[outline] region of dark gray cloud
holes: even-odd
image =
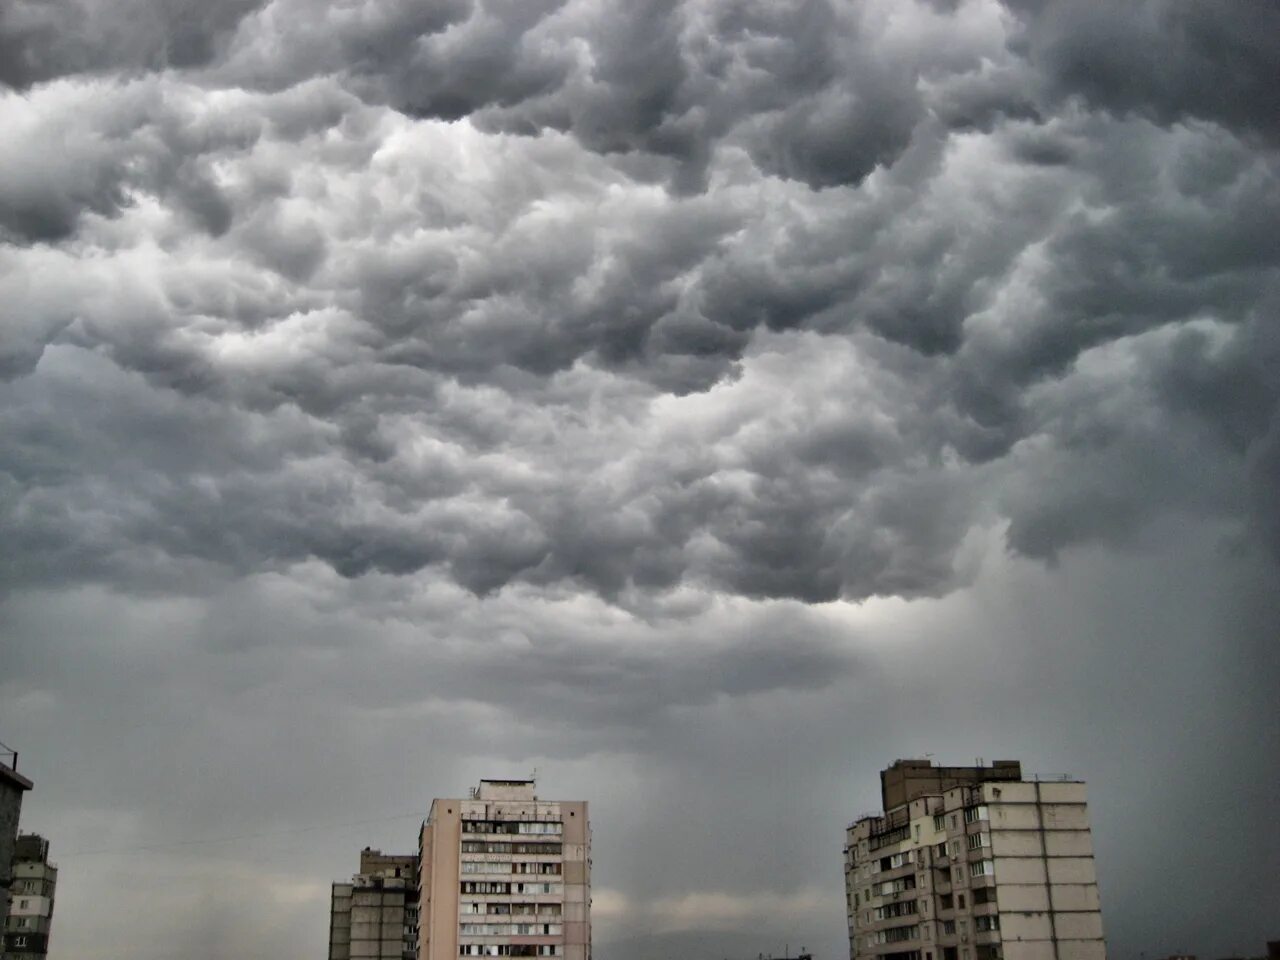
[[[1104,9],[1051,3],[595,2],[326,3],[298,0],[194,6],[128,2],[8,4],[0,16],[0,338],[0,726],[46,765],[36,771],[63,849],[135,847],[143,835],[228,837],[390,816],[501,766],[545,765],[565,791],[600,797],[601,932],[622,960],[641,960],[644,925],[679,945],[760,943],[748,956],[818,936],[840,951],[839,828],[872,799],[876,766],[909,753],[1011,753],[1090,777],[1113,950],[1234,952],[1183,884],[1161,905],[1138,903],[1157,783],[1179,782],[1159,835],[1178,836],[1215,809],[1205,783],[1275,776],[1269,743],[1253,745],[1270,686],[1280,534],[1280,267],[1272,240],[1280,196],[1270,8],[1151,3]],[[185,922],[110,953],[198,930],[197,956],[236,955],[261,936],[289,951],[322,938],[324,886],[365,842],[404,847],[405,824],[385,822],[311,846],[284,832],[272,870],[239,846],[155,853],[132,876],[169,876],[170,888],[124,886],[94,915],[92,866],[68,872],[67,950],[91,958],[100,921],[137,912],[145,888]],[[1185,853],[1203,877],[1235,871],[1248,894],[1214,900],[1221,930],[1254,931],[1275,886],[1255,852],[1196,840]],[[672,819],[688,826],[667,844],[650,838]]]
[[[265,5],[267,0],[223,0],[211,4],[187,0],[16,0],[0,10],[0,82],[22,90],[40,82],[74,74],[190,69],[208,65],[221,53],[243,17]]]
[[[1055,0],[1013,0],[1008,4],[1023,20],[1025,29],[1014,44],[1041,76],[1048,92],[1057,97],[1081,97],[1091,108],[1145,117],[1165,125],[1199,119],[1265,139],[1274,147],[1280,134],[1280,95],[1267,77],[1275,68],[1273,38],[1280,27],[1280,13],[1273,4],[1240,4],[1226,11],[1210,3],[1156,0],[1114,8],[1081,5]]]

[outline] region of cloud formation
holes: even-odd
[[[16,0],[0,16],[0,329],[0,602],[22,615],[5,692],[39,709],[87,692],[55,665],[86,656],[121,703],[168,684],[193,695],[227,739],[251,738],[226,703],[298,733],[293,710],[356,756],[371,743],[313,705],[336,703],[343,722],[443,724],[459,737],[458,754],[419,754],[444,774],[473,775],[462,750],[553,758],[572,779],[574,756],[644,755],[648,772],[688,789],[679,718],[710,745],[723,705],[858,699],[885,668],[877,624],[847,627],[847,609],[919,611],[1002,594],[983,577],[1167,555],[1172,529],[1225,568],[1212,583],[1240,599],[1241,621],[1203,625],[1229,663],[1260,664],[1268,593],[1280,560],[1280,267],[1273,236],[1280,209],[1273,7],[1146,2],[1114,8],[1047,1],[455,0],[450,2],[251,0],[205,5],[163,0]],[[728,886],[689,863],[697,888],[656,891],[657,863],[618,879],[617,894],[641,913],[710,902],[730,922],[741,904],[805,895],[812,877]],[[200,670],[166,656],[165,640],[118,608],[124,597],[188,638]],[[117,625],[100,648],[36,640],[61,624],[82,640],[95,614]],[[136,794],[122,781],[103,819],[131,838]],[[996,651],[1015,662],[1036,625],[1009,618]],[[780,720],[793,733],[853,716],[829,705]],[[505,753],[450,718],[456,709],[497,742],[512,723],[526,730]],[[193,791],[182,799],[214,831],[222,814]],[[729,736],[697,754],[705,764],[745,747]],[[1176,563],[1170,591],[1210,596]],[[1252,703],[1252,678],[1230,675],[1221,690]],[[138,630],[154,673],[121,653]],[[210,745],[196,728],[157,748]],[[252,677],[285,689],[278,711]],[[399,672],[354,665],[366,649]],[[123,707],[114,720],[136,730],[146,719]],[[1096,583],[1080,594],[1105,607],[1113,599]],[[298,778],[316,788],[319,750]],[[1096,626],[1128,637],[1130,617]]]

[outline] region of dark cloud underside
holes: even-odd
[[[747,777],[732,719],[744,703],[752,738],[865,719],[871,681],[894,683],[888,648],[949,633],[927,613],[943,607],[968,624],[961,645],[993,632],[991,660],[1047,681],[1056,652],[1027,636],[1077,587],[1089,627],[1060,628],[1083,700],[1114,650],[1159,657],[1156,635],[1110,589],[1159,596],[1145,563],[1221,618],[1175,625],[1183,664],[1217,650],[1219,695],[1252,704],[1269,650],[1265,617],[1280,558],[1280,150],[1275,69],[1280,23],[1274,4],[704,0],[419,2],[20,0],[0,6],[0,587],[0,602],[25,618],[0,690],[34,710],[76,696],[83,678],[53,667],[84,656],[121,704],[112,722],[142,730],[131,664],[155,662],[149,685],[208,691],[194,700],[229,741],[251,736],[230,711],[293,730],[295,708],[355,755],[369,743],[313,706],[327,697],[361,722],[456,723],[455,709],[488,732],[526,724],[519,748],[467,741],[490,757],[553,756],[584,779],[571,757],[633,751],[674,793],[687,787],[681,718],[694,756]],[[613,881],[615,916],[711,915],[722,932],[757,900],[655,900],[656,866]],[[1040,575],[1035,613],[975,614],[970,597],[998,598]],[[779,895],[797,917],[824,917],[823,889],[791,876]],[[122,784],[98,816],[127,838],[134,795]],[[205,737],[179,724],[154,749],[169,757]],[[1222,567],[1201,583],[1178,551],[1179,529],[1196,555]],[[442,774],[471,776],[464,754],[423,752]],[[1079,584],[1081,556],[1114,571],[1116,582]],[[1118,925],[1126,951],[1167,920]],[[38,637],[62,625],[79,639],[39,655]],[[1196,674],[1172,665],[1157,689],[1168,695]],[[368,648],[402,671],[352,668]],[[81,650],[98,610],[113,632]],[[134,620],[133,602],[182,641]],[[218,826],[195,789],[182,800]],[[995,697],[1000,677],[973,681]]]

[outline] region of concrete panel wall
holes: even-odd
[[[991,836],[991,848],[994,856],[1041,856],[1041,835],[1038,831],[1008,830],[992,829]]]
[[[1100,899],[1097,885],[1091,884],[1056,884],[1053,888],[1054,905],[1056,909],[1070,911],[1100,911]]]
[[[996,859],[996,875],[998,883],[1002,885],[1006,883],[1019,884],[1045,883],[1044,861],[1037,857],[1004,857]]]
[[[1015,940],[1027,940],[1048,939],[1053,935],[1048,912],[1032,913],[1018,913],[1002,910],[1000,920],[1002,939],[1006,941]]]
[[[1096,883],[1096,878],[1094,862],[1092,858],[1084,857],[1060,857],[1048,859],[1050,881],[1055,884],[1081,884]]]
[[[1093,853],[1090,833],[1086,830],[1074,830],[1046,830],[1044,836],[1046,851],[1049,856],[1065,856],[1090,857]]]
[[[1010,782],[1008,783],[988,783],[983,785],[982,792],[986,803],[1034,803],[1036,799],[1035,784],[1026,782]]]
[[[1102,927],[1100,914],[1095,912],[1079,913],[1064,913],[1060,912],[1055,914],[1055,924],[1059,938],[1078,939],[1100,939],[1102,935]]]
[[[1030,785],[1039,787],[1039,798],[1041,803],[1067,803],[1084,805],[1087,801],[1087,795],[1086,784],[1079,782],[1042,782],[1037,785]]]
[[[1002,828],[1025,830],[1034,830],[1039,829],[1039,821],[1035,806],[1030,804],[1024,805],[1014,805],[1003,803],[989,805],[990,822],[993,829]]]
[[[1005,960],[1055,960],[1053,944],[1046,940],[1013,942],[1004,934],[1002,948],[1002,955]],[[1063,955],[1056,960],[1068,960],[1067,956]]]
[[[1001,882],[998,888],[998,905],[1001,911],[1009,910],[1018,911],[1046,911],[1049,907],[1047,887],[1042,884],[1016,885]]]
[[[1087,809],[1084,805],[1046,804],[1040,808],[1046,830],[1063,829],[1081,830],[1089,828]]]

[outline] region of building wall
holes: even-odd
[[[428,821],[424,824],[422,835],[419,923],[419,960],[453,960],[458,957],[460,876],[461,800],[437,800],[433,801]]]
[[[862,818],[848,829],[845,854],[851,957],[916,960],[1103,960],[1105,950],[1084,784],[1076,782],[1042,783],[1004,780],[1008,765],[997,777],[975,776],[971,783],[950,786],[938,794],[918,796],[878,817]],[[925,783],[917,764],[903,782]],[[943,768],[939,783],[961,768]]]
[[[12,864],[9,914],[4,921],[4,960],[27,960],[44,956],[47,952],[55,901],[58,868],[48,861],[49,843],[38,835],[26,835],[18,838],[15,844],[15,858]]]
[[[456,960],[461,950],[536,951],[538,956],[587,960],[591,957],[590,890],[590,829],[586,802],[538,800],[532,781],[483,781],[468,799],[436,799],[421,834],[421,875],[418,942],[420,960]],[[503,892],[488,889],[497,884]]]
[[[19,774],[12,767],[0,762],[0,930],[3,929],[8,910],[8,892],[11,876],[11,866],[15,852],[23,794],[32,787],[31,781]]]
[[[329,949],[329,960],[367,960],[378,959],[411,960],[416,956],[416,933],[418,856],[386,854],[366,847],[360,854],[360,871],[350,882],[336,883],[332,886]]]

